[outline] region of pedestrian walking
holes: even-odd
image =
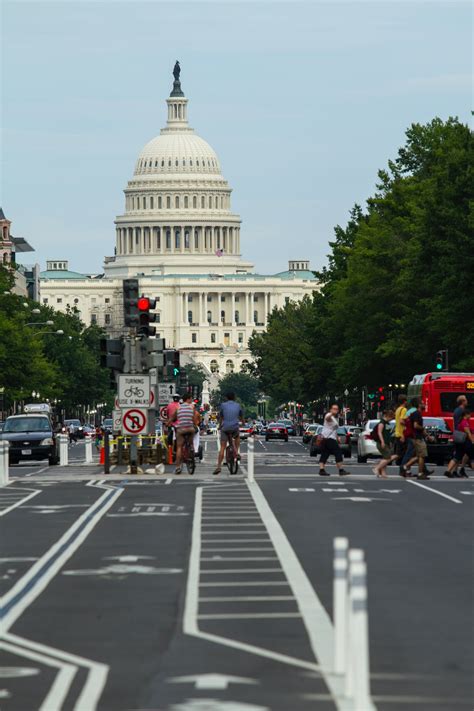
[[[381,460],[379,464],[371,470],[380,478],[388,478],[387,467],[390,463],[398,458],[398,455],[393,452],[392,445],[392,434],[389,422],[393,419],[394,414],[392,409],[385,409],[381,419],[374,429],[375,439],[378,450],[381,456]]]
[[[417,462],[417,457],[415,456],[414,443],[414,431],[413,424],[411,420],[411,416],[417,409],[420,403],[419,399],[415,397],[410,400],[409,407],[406,412],[403,424],[404,437],[405,441],[405,450],[400,467],[400,475],[404,477],[412,477],[410,467]]]
[[[419,402],[418,407],[409,417],[413,427],[413,439],[414,455],[418,463],[418,472],[417,479],[429,479],[429,473],[426,469],[425,464],[425,460],[427,455],[426,434],[423,422],[423,411],[425,410],[425,406],[423,402]]]
[[[469,418],[470,411],[467,407],[467,399],[464,395],[460,395],[457,399],[457,406],[453,413],[453,435],[454,449],[453,456],[448,465],[444,475],[449,478],[457,476],[460,478],[468,478],[463,465],[466,460],[472,462],[472,434],[470,429]],[[458,475],[457,473],[457,467],[462,466]]]
[[[337,437],[339,408],[338,404],[333,404],[330,409],[326,414],[323,421],[323,427],[320,436],[320,448],[321,454],[319,462],[320,476],[330,476],[324,467],[330,455],[334,456],[339,475],[343,476],[351,473],[343,468],[343,455],[339,445]]]
[[[402,461],[406,451],[406,441],[404,432],[405,430],[405,422],[407,411],[407,398],[406,394],[400,394],[398,397],[398,405],[395,412],[395,421],[394,444],[394,452],[397,456],[398,463],[400,467],[400,473],[403,477],[405,475],[402,468]]]

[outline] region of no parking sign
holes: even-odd
[[[141,434],[146,433],[147,429],[148,411],[143,409],[135,408],[123,411],[122,422],[123,431],[129,434]]]

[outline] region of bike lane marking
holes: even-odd
[[[462,504],[462,501],[436,489],[430,487],[413,480],[406,480],[411,484],[417,486],[426,490],[432,493],[443,497],[457,504]]]

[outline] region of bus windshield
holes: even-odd
[[[460,395],[464,395],[468,401],[468,407],[472,410],[474,410],[474,393],[458,392],[449,392],[440,392],[440,400],[441,410],[444,412],[453,412],[457,406],[457,399]]]

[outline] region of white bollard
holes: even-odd
[[[350,649],[352,674],[351,685],[351,694],[356,710],[368,709],[372,708],[370,693],[370,671],[368,625],[366,566],[365,562],[354,562],[350,568]]]
[[[333,591],[333,609],[335,636],[335,641],[334,650],[335,654],[334,663],[334,669],[336,674],[344,674],[346,667],[346,656],[348,609],[347,601],[348,595],[348,539],[345,537],[338,537],[334,539],[334,568]]]
[[[353,566],[364,561],[364,551],[361,549],[349,549],[348,556],[348,581],[346,601],[346,640],[345,644],[346,654],[345,675],[346,673],[345,684],[345,696],[352,697],[354,693],[354,676],[355,672],[354,668],[353,659],[351,631],[352,609],[350,597],[351,591],[351,570],[353,570]]]
[[[247,468],[248,474],[248,479],[250,482],[254,482],[254,441],[253,437],[249,437],[248,442]]]
[[[92,439],[90,436],[86,436],[85,441],[85,461],[88,465],[89,464],[93,462],[93,458]]]
[[[8,485],[9,481],[9,443],[6,441],[0,441],[0,487]]]
[[[68,466],[68,436],[63,434],[58,435],[59,445],[59,466]]]

